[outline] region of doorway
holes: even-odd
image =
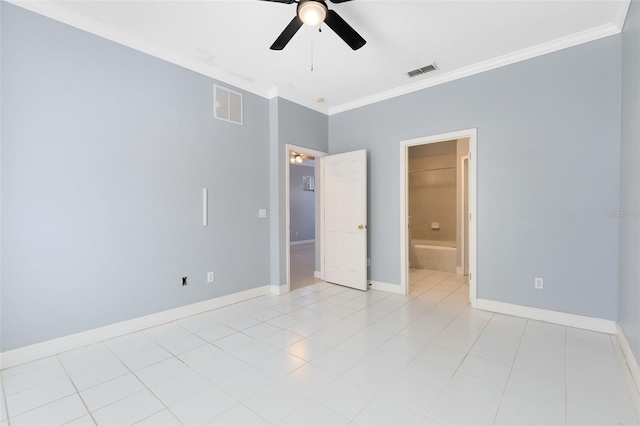
[[[323,244],[322,231],[323,227],[322,178],[322,172],[319,160],[329,154],[299,146],[286,144],[285,182],[286,192],[286,286],[285,293],[291,290],[309,285],[319,281],[324,278],[323,263]]]
[[[453,197],[445,196],[447,201],[450,197],[456,206],[454,216],[449,215],[441,221],[429,213],[424,214],[419,219],[419,226],[425,235],[430,236],[425,241],[437,241],[432,244],[419,244],[420,248],[431,249],[439,256],[443,254],[452,254],[447,264],[449,268],[461,275],[468,271],[469,279],[469,295],[472,306],[476,304],[477,284],[476,263],[476,135],[476,128],[461,131],[402,141],[400,145],[400,243],[401,289],[403,294],[409,294],[409,261],[419,262],[415,252],[415,240],[412,245],[412,222],[414,218],[410,218],[410,203],[409,194],[410,184],[424,189],[430,185]],[[428,152],[442,150],[446,141],[456,141],[455,154],[440,153],[441,157],[436,160],[419,160],[416,164],[421,166],[410,169],[410,150]],[[451,247],[443,247],[439,240],[446,235]],[[454,170],[452,184],[446,185],[450,169]],[[453,160],[451,167],[443,167],[445,161]],[[466,203],[462,201],[466,192],[468,199]],[[437,208],[435,214],[441,214],[442,208]],[[442,225],[456,230],[447,229],[443,232]],[[467,156],[466,161],[462,158]],[[452,250],[455,252],[445,253]]]

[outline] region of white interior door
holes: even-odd
[[[325,228],[324,235],[325,281],[367,291],[367,174],[366,149],[352,152],[328,156],[321,160],[324,171]]]

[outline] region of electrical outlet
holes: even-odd
[[[208,272],[207,275],[207,282],[210,283],[214,282],[214,272]]]
[[[259,216],[257,217],[262,218],[266,218],[267,216],[267,209],[259,209]]]
[[[543,280],[543,278],[536,277],[534,280],[534,285],[536,289],[543,289],[544,285]]]
[[[186,276],[184,277],[182,277],[182,286],[187,286],[188,284],[188,277]]]

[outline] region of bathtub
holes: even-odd
[[[410,266],[413,268],[427,269],[450,272],[456,272],[457,256],[456,241],[450,241],[416,240],[412,240],[409,248],[410,254]]]

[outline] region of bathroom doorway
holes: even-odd
[[[455,273],[459,267],[458,256],[459,211],[458,180],[458,140],[451,140],[442,142],[412,146],[408,148],[408,202],[409,242],[409,268]]]
[[[421,271],[439,271],[451,274],[468,275],[471,302],[475,305],[476,295],[475,257],[476,227],[475,209],[476,203],[476,180],[475,169],[476,129],[457,132],[401,142],[400,168],[401,172],[401,235],[401,285],[404,293],[408,295],[410,283],[410,271],[413,276],[420,275]]]

